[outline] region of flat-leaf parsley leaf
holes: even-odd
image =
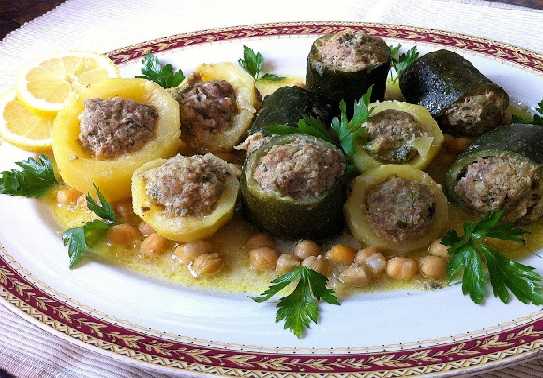
[[[150,80],[165,88],[176,87],[183,81],[185,77],[181,69],[174,71],[173,66],[170,64],[162,65],[156,56],[151,53],[147,53],[144,57],[142,61],[143,66],[141,70],[142,75],[136,77]]]
[[[244,45],[243,57],[238,60],[239,65],[247,72],[256,80],[265,80],[276,81],[281,80],[285,77],[269,73],[262,73],[262,71],[264,60],[263,56],[260,52],[256,52],[248,46]]]
[[[7,171],[0,172],[0,194],[5,194],[13,196],[38,197],[47,192],[47,190],[57,183],[54,173],[52,163],[46,155],[39,155],[36,157],[31,157],[25,160],[14,163],[20,168]]]
[[[400,53],[401,47],[400,43],[396,46],[389,46],[391,57],[392,62],[392,66],[395,72],[395,76],[391,71],[391,77],[393,81],[397,81],[401,75],[408,67],[412,65],[415,60],[419,57],[419,53],[415,45],[405,53]]]

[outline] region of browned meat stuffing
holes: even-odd
[[[304,139],[299,139],[283,145],[274,145],[261,159],[254,172],[254,179],[264,191],[277,193],[297,199],[317,198],[330,189],[344,172],[346,163],[343,154],[336,148],[317,141],[312,142]]]
[[[320,61],[326,66],[348,72],[360,71],[370,65],[378,65],[387,61],[389,57],[389,48],[382,39],[368,35],[360,31],[347,30],[342,31],[316,40],[316,46],[320,55]]]
[[[474,135],[478,135],[487,130],[493,129],[504,122],[505,114],[508,103],[504,97],[495,93],[494,91],[490,90],[485,93],[466,97],[462,100],[449,107],[439,119],[440,124],[454,134],[456,129],[459,134]]]
[[[418,153],[412,144],[415,139],[429,135],[411,114],[405,112],[392,109],[388,109],[375,114],[366,124],[368,132],[368,142],[364,147],[366,151],[382,162],[393,163],[399,163],[408,162],[417,157]]]
[[[423,235],[432,224],[436,205],[434,196],[427,186],[418,182],[395,176],[393,176],[371,189],[366,198],[367,213],[376,233],[382,237],[391,239],[396,242],[400,242],[414,239]]]
[[[522,221],[528,222],[535,221],[543,215],[543,204],[541,200],[541,174],[537,166],[527,161],[519,161],[519,158],[513,158],[506,156],[492,156],[494,157],[481,158],[468,166],[463,176],[455,186],[455,191],[470,208],[482,213],[502,209],[506,210],[506,219],[511,222]]]
[[[181,122],[183,130],[197,140],[205,141],[210,133],[215,133],[223,131],[231,126],[233,118],[237,112],[236,95],[232,86],[229,82],[222,80],[217,80],[201,82],[197,76],[191,85],[178,98],[181,110]]]
[[[158,116],[156,109],[152,106],[137,103],[131,100],[115,97],[109,100],[99,99],[89,99],[84,102],[84,110],[81,117],[79,140],[81,144],[99,159],[111,159],[123,154],[136,151],[143,147],[148,141],[154,138]]]
[[[170,216],[197,216],[206,215],[212,212],[223,192],[226,178],[230,173],[227,163],[211,154],[189,156],[187,157],[179,155],[169,159],[161,166],[148,171],[145,175],[147,195],[158,204],[163,206]]]

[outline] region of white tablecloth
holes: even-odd
[[[207,28],[279,21],[325,20],[366,21],[403,24],[454,31],[494,39],[543,52],[543,12],[494,3],[475,1],[415,0],[338,0],[323,2],[312,0],[276,0],[264,3],[233,0],[154,0],[71,0],[8,35],[0,44],[0,92],[13,86],[19,68],[51,54],[69,51],[92,51],[103,52],[127,45],[163,36]],[[142,377],[159,375],[111,360],[50,335],[0,306],[0,367],[19,377]],[[488,374],[484,377],[543,377],[543,364],[538,360]]]

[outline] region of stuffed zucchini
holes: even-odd
[[[490,80],[459,54],[442,49],[422,56],[403,72],[399,79],[401,91],[407,102],[419,104],[426,107],[444,130],[456,136],[477,136],[506,122],[506,112],[509,102],[509,98],[506,92],[499,86]]]
[[[344,178],[346,163],[344,155],[337,147],[322,140],[306,135],[293,134],[282,136],[276,136],[248,156],[244,166],[241,178],[241,189],[246,210],[249,217],[254,223],[269,233],[285,238],[305,238],[320,239],[335,234],[343,227],[342,207],[344,200]]]
[[[448,171],[446,181],[447,193],[450,199],[460,205],[480,213],[485,213],[496,210],[504,210],[506,219],[511,222],[530,223],[540,218],[543,214],[543,184],[542,175],[543,153],[543,129],[539,126],[520,124],[507,125],[480,136],[463,154],[462,153]]]
[[[262,106],[256,117],[250,130],[251,134],[260,131],[264,131],[268,125],[286,124],[293,127],[297,125],[298,120],[305,116],[309,116],[320,120],[328,125],[333,117],[333,110],[332,105],[325,101],[323,97],[317,95],[303,88],[294,86],[280,88],[264,99]]]
[[[93,184],[97,185],[110,202],[130,197],[130,181],[134,171],[148,161],[174,155],[180,147],[180,131],[179,106],[163,88],[151,81],[140,79],[109,79],[94,85],[73,98],[55,118],[52,133],[52,146],[55,159],[60,175],[65,183],[83,193],[93,191]]]
[[[389,47],[381,38],[368,35],[361,31],[355,31],[347,29],[337,33],[327,34],[319,38],[313,43],[307,59],[306,88],[329,99],[336,104],[343,98],[349,105],[359,99],[373,84],[372,101],[382,100],[385,93],[387,76],[391,65],[391,57]]]
[[[398,253],[405,253],[425,247],[441,235],[448,222],[448,207],[447,200],[440,187],[424,172],[409,166],[393,165],[385,165],[372,170],[354,180],[351,193],[345,205],[345,212],[347,223],[354,237],[369,246],[375,246]]]
[[[180,107],[182,128],[181,129],[182,139],[186,141],[193,150],[198,152],[219,151],[230,151],[241,139],[246,133],[250,126],[259,105],[259,98],[256,91],[254,79],[240,67],[232,63],[220,63],[216,64],[203,64],[197,67],[194,73],[178,87],[169,91],[179,103]]]
[[[181,242],[188,242],[205,238],[213,234],[231,219],[239,190],[239,182],[225,161],[209,153],[205,155],[196,155],[189,157],[178,155],[167,160],[159,159],[146,163],[134,173],[132,180],[132,198],[134,212],[153,228],[156,232],[166,238]]]
[[[443,141],[443,135],[437,124],[426,109],[422,106],[395,101],[387,101],[370,105],[372,116],[365,125],[367,132],[367,137],[363,143],[358,145],[353,159],[356,166],[361,173],[384,164],[406,164],[423,170],[438,152]]]

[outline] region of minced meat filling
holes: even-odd
[[[208,134],[220,132],[230,127],[232,123],[233,118],[237,112],[236,95],[234,89],[230,83],[224,80],[200,81],[196,80],[186,91],[181,94],[179,100],[181,111],[181,125],[185,128],[196,138],[203,137]]]
[[[543,215],[541,200],[540,189],[541,176],[538,167],[529,162],[506,156],[494,156],[481,158],[468,166],[454,188],[456,192],[470,208],[482,213],[503,209],[506,211],[506,219],[512,222],[523,220],[535,220]]]
[[[317,198],[330,189],[344,172],[346,163],[342,153],[336,148],[316,141],[312,142],[300,139],[289,143],[280,145],[274,145],[261,159],[254,171],[254,178],[264,192],[272,192],[298,199]]]
[[[373,225],[377,234],[383,237],[391,239],[396,242],[411,240],[424,234],[432,223],[435,213],[435,197],[427,186],[416,181],[406,179],[396,176],[392,176],[370,190],[366,198],[366,206],[369,219]]]
[[[440,118],[440,122],[453,133],[456,129],[460,133],[470,135],[478,135],[487,130],[493,129],[503,123],[504,115],[507,105],[504,101],[504,98],[498,95],[494,91],[490,90],[485,93],[466,97],[462,100],[449,107]]]
[[[227,163],[211,154],[189,156],[187,157],[179,155],[167,160],[163,165],[148,171],[145,175],[147,195],[157,204],[163,206],[170,216],[196,216],[207,215],[213,211],[224,190],[226,178],[230,173]]]
[[[324,65],[344,71],[351,72],[358,71],[364,69],[370,65],[376,65],[384,63],[388,60],[390,55],[388,45],[380,38],[371,36],[359,31],[345,30],[340,32],[327,36],[321,38],[316,41],[316,46],[320,55],[320,60]]]
[[[126,153],[137,151],[155,136],[158,114],[154,107],[117,97],[108,100],[100,99],[89,99],[84,102],[84,110],[81,116],[79,140],[81,144],[99,159],[110,159]]]
[[[413,143],[416,138],[428,136],[428,132],[424,130],[414,117],[409,113],[392,109],[388,109],[377,113],[365,124],[368,132],[368,142],[364,147],[366,151],[382,162],[395,163],[401,163],[410,161],[417,157],[417,150],[413,147]]]

